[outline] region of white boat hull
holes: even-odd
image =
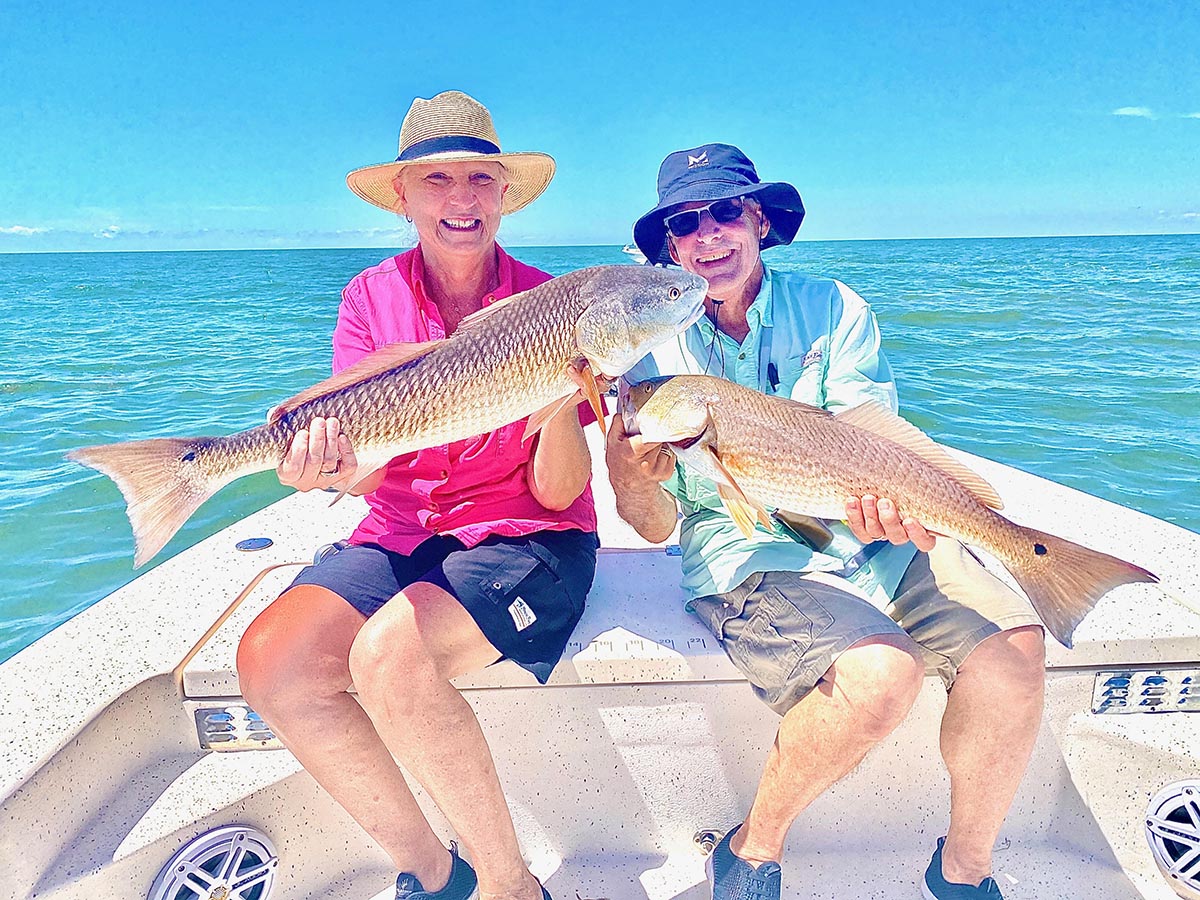
[[[9,738],[0,766],[0,896],[97,899],[147,896],[161,868],[190,838],[233,823],[261,829],[278,852],[276,897],[299,898],[389,898],[394,874],[386,857],[284,750],[216,753],[200,749],[196,710],[241,709],[232,652],[247,623],[291,578],[289,568],[271,573],[182,672],[182,695],[169,672],[244,584],[266,565],[308,558],[316,545],[344,535],[362,510],[347,502],[327,511],[321,495],[288,498],[156,568],[0,666],[0,728]],[[556,898],[706,898],[697,831],[726,829],[744,816],[777,724],[703,628],[682,610],[677,560],[644,543],[616,521],[602,481],[597,485],[606,547],[586,614],[549,686],[541,687],[511,663],[495,666],[460,683],[488,735],[525,852]],[[1147,803],[1165,784],[1200,777],[1200,716],[1188,713],[1095,715],[1092,696],[1098,671],[1200,666],[1200,536],[1000,466],[972,459],[1004,494],[1013,517],[1129,559],[1160,574],[1173,599],[1145,584],[1114,590],[1079,629],[1075,652],[1050,646],[1046,715],[1033,760],[996,849],[997,880],[1008,899],[1170,900],[1176,896],[1158,871],[1142,832]],[[937,727],[945,696],[939,681],[930,677],[909,719],[853,773],[818,800],[792,828],[784,861],[786,897],[911,899],[948,814],[948,781],[937,749]],[[237,553],[233,542],[264,533],[276,546],[257,554]],[[418,790],[431,819],[448,839],[450,830]]]

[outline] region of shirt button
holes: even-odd
[[[439,509],[439,505],[436,503],[430,503],[428,509],[432,512],[437,512]]]
[[[738,357],[739,360],[743,360],[746,358],[745,353],[740,353]]]
[[[446,480],[449,474],[448,470],[443,469],[440,473],[440,477],[442,480]]]

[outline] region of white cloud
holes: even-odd
[[[1122,107],[1117,109],[1113,110],[1112,115],[1116,116],[1133,117],[1152,119],[1157,118],[1152,110],[1146,107]]]
[[[1200,112],[1192,112],[1194,113],[1183,114],[1181,118],[1194,119],[1200,119]]]
[[[94,233],[94,237],[105,239],[112,239],[118,235],[122,230],[120,226],[114,225],[110,225],[98,232]]]
[[[49,229],[37,227],[30,227],[19,225],[0,227],[0,234],[7,234],[24,236],[28,236],[45,233]]]
[[[1200,212],[1189,212],[1181,214],[1180,218],[1187,219],[1200,219]]]

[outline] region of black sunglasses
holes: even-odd
[[[693,234],[699,229],[702,215],[706,210],[717,224],[729,224],[740,218],[744,210],[744,198],[737,197],[717,200],[703,207],[675,213],[665,217],[663,221],[667,230],[673,237],[680,238]]]

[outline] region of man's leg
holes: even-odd
[[[992,850],[1029,761],[1039,729],[1044,701],[1044,636],[1040,626],[1026,626],[992,635],[973,650],[959,669],[950,694],[941,727],[941,752],[951,777],[951,821],[942,857],[943,876],[950,882],[976,884],[992,872]]]
[[[719,638],[731,659],[749,679],[759,697],[783,717],[748,817],[728,843],[735,855],[752,863],[780,860],[788,829],[797,816],[820,794],[859,764],[869,749],[889,734],[907,715],[920,689],[925,671],[919,648],[900,627],[845,583],[776,572],[752,577],[729,593],[693,601],[695,612]]]
[[[749,816],[730,844],[735,854],[753,863],[781,859],[788,829],[799,814],[827,789],[855,768],[873,746],[888,736],[909,712],[923,682],[924,664],[919,660],[916,647],[902,636],[874,636],[841,653],[816,686],[785,714],[770,752]]]
[[[939,669],[950,689],[941,729],[941,751],[951,778],[951,822],[941,856],[943,877],[951,883],[976,885],[991,872],[992,850],[1030,758],[1040,725],[1044,696],[1044,636],[1040,623],[1028,602],[988,572],[970,552],[954,541],[942,538],[928,555],[918,555],[901,581],[890,613],[902,626],[911,621],[910,633],[926,653],[926,663]]]

